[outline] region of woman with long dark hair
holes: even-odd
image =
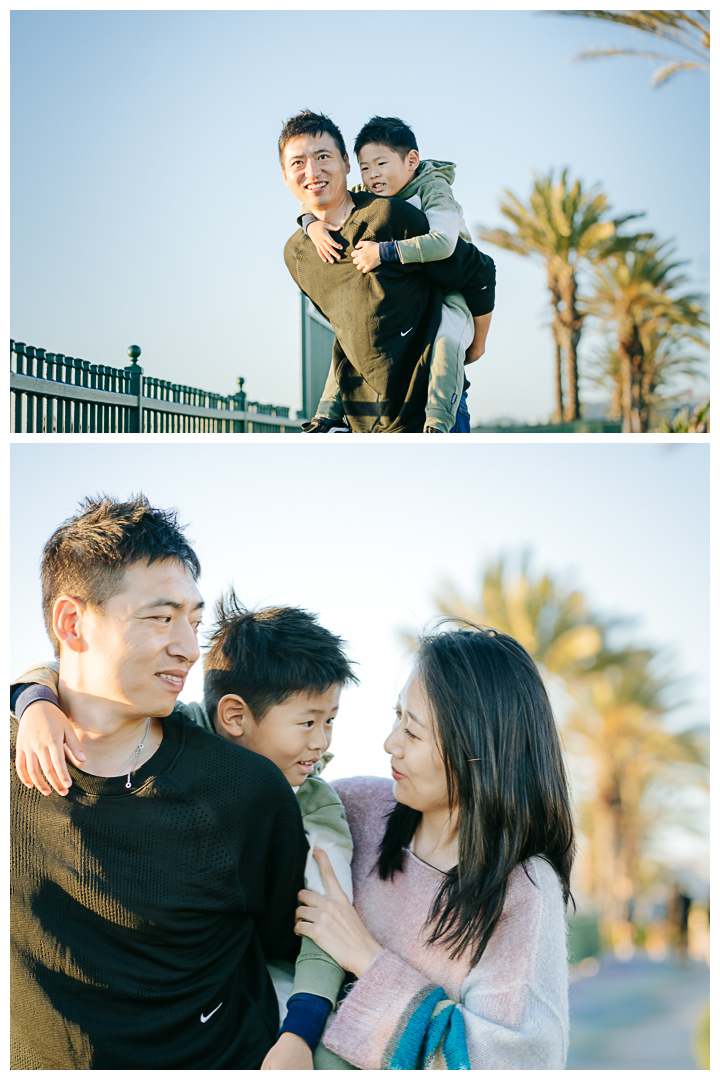
[[[392,780],[358,777],[335,784],[346,809],[355,847],[353,866],[354,908],[339,887],[321,850],[316,853],[327,894],[300,892],[296,931],[310,937],[356,979],[325,1031],[315,1068],[404,1069],[563,1069],[568,1047],[567,968],[565,925],[574,842],[569,795],[559,739],[547,693],[535,664],[522,646],[508,635],[468,625],[423,637],[412,674],[399,698],[396,722],[384,746],[391,757]]]

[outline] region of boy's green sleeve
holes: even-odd
[[[455,250],[463,221],[462,210],[454,198],[450,184],[443,177],[435,176],[431,181],[423,185],[419,192],[422,210],[428,220],[429,232],[425,234],[397,242],[402,264],[432,262],[449,258]]]
[[[16,679],[11,683],[11,695],[20,684],[40,684],[48,687],[56,693],[58,692],[59,670],[59,665],[57,661],[52,661],[34,666],[26,670]]]
[[[213,732],[213,728],[208,717],[203,704],[198,702],[187,703],[177,700],[175,706],[175,711],[181,713],[200,727],[208,731]]]
[[[316,863],[312,856],[312,847],[322,847],[327,853],[340,884],[352,899],[350,863],[352,858],[352,841],[341,801],[333,789],[319,777],[311,776],[306,779],[298,791],[298,796],[304,827],[310,846],[306,868],[306,887],[318,891],[322,889]],[[345,976],[343,969],[326,953],[310,939],[304,937],[296,964],[292,994],[307,993],[326,998],[334,1007]]]

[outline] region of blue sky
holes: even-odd
[[[348,641],[349,653],[357,662],[361,685],[345,692],[337,726],[330,777],[358,774],[388,775],[382,745],[409,659],[400,632],[417,632],[437,614],[433,600],[447,580],[471,596],[488,561],[503,551],[515,556],[525,549],[532,551],[535,569],[559,575],[585,592],[593,609],[632,620],[626,631],[632,640],[664,650],[670,668],[682,681],[677,694],[688,702],[672,723],[706,723],[708,688],[708,445],[576,444],[539,443],[407,445],[338,445],[332,453],[316,444],[280,443],[259,435],[256,439],[142,442],[77,441],[12,445],[11,606],[11,667],[13,674],[50,654],[41,615],[38,564],[44,542],[84,495],[105,491],[121,498],[142,489],[157,506],[177,506],[203,566],[200,588],[210,607],[231,582],[247,605],[291,604],[306,607]],[[202,696],[200,665],[190,674],[184,697]],[[683,834],[679,851],[697,850]]]
[[[709,82],[704,75],[681,77],[660,90],[650,88],[651,65],[627,58],[570,64],[567,58],[584,47],[613,43],[642,44],[629,30],[529,11],[367,11],[21,11],[12,15],[13,277],[11,334],[18,340],[99,363],[124,366],[127,345],[140,344],[146,374],[230,394],[240,374],[251,399],[299,406],[298,296],[281,258],[284,242],[293,230],[298,205],[282,183],[275,148],[282,120],[306,106],[327,112],[338,122],[348,142],[371,114],[398,114],[413,125],[423,155],[457,162],[455,192],[470,226],[502,224],[497,203],[504,186],[526,199],[534,171],[568,168],[587,185],[601,183],[617,212],[646,211],[644,225],[676,240],[696,288],[706,288],[709,271]],[[476,421],[509,416],[539,421],[553,409],[553,354],[543,269],[516,256],[488,248],[498,264],[497,306],[486,355],[472,370],[471,413]],[[591,333],[581,346],[581,358],[594,348]]]

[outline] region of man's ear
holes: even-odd
[[[246,733],[248,721],[254,720],[252,713],[244,699],[238,695],[228,694],[220,699],[217,708],[217,732],[227,738],[235,739],[243,737]]]
[[[348,154],[347,155],[347,151],[344,156],[344,160],[345,168],[346,175],[350,173],[351,167]]]
[[[78,599],[67,595],[62,595],[56,599],[53,608],[53,630],[61,646],[76,653],[82,653],[88,650],[88,646],[82,634],[82,619],[85,608]]]

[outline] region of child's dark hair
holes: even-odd
[[[297,136],[308,135],[315,137],[326,134],[333,139],[343,159],[346,153],[346,148],[342,134],[336,124],[326,115],[306,109],[300,113],[288,119],[284,124],[278,142],[278,148],[281,165],[284,164],[284,151],[288,142]]]
[[[397,117],[384,117],[374,116],[364,125],[356,138],[354,145],[354,152],[357,156],[362,148],[370,143],[374,143],[386,146],[400,155],[404,159],[411,150],[418,150],[418,145],[414,134],[410,126]]]
[[[216,624],[210,638],[210,647],[204,659],[204,701],[209,717],[214,724],[218,702],[227,694],[235,694],[243,698],[258,723],[270,709],[298,693],[319,694],[336,685],[343,686],[358,681],[344,650],[345,642],[318,623],[316,615],[299,608],[279,607],[251,611],[245,608],[231,590],[217,602],[215,613]]]

